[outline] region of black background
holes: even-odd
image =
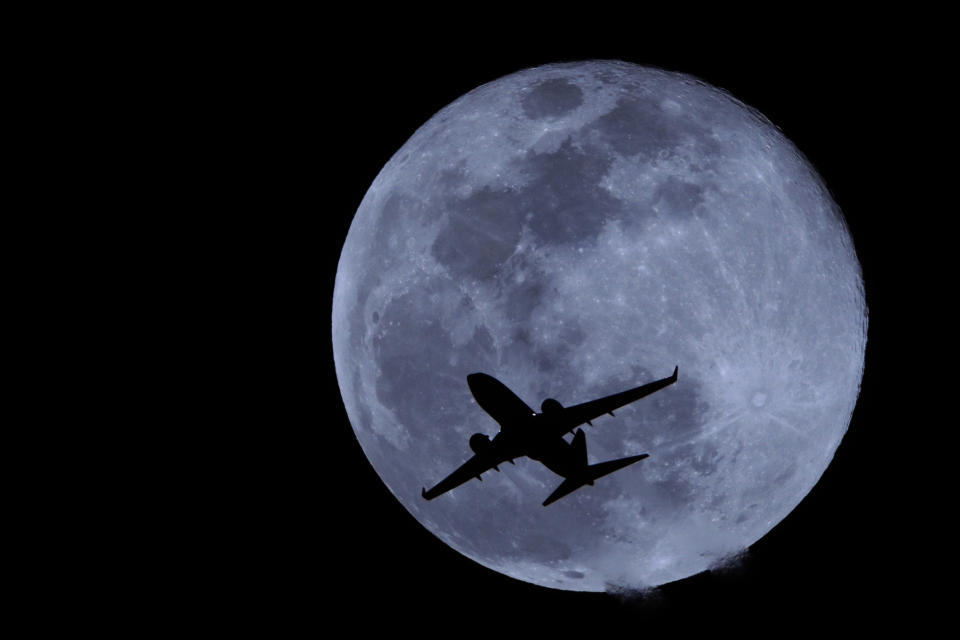
[[[319,207],[324,221],[319,320],[322,380],[318,402],[333,408],[323,414],[315,494],[309,493],[323,524],[316,581],[335,590],[322,598],[326,613],[360,626],[421,629],[454,633],[468,629],[498,634],[505,626],[557,631],[580,625],[644,631],[652,626],[733,630],[797,625],[874,629],[924,625],[937,589],[921,575],[918,522],[924,522],[913,485],[915,461],[901,450],[901,429],[918,421],[900,407],[906,366],[920,367],[907,340],[909,307],[921,294],[911,283],[918,239],[902,221],[917,206],[906,197],[917,130],[911,96],[923,93],[912,60],[883,41],[742,39],[734,43],[685,40],[681,35],[656,42],[610,43],[599,37],[564,39],[540,46],[514,46],[508,33],[490,37],[398,43],[329,60],[319,83],[330,85],[321,132],[325,156],[338,161],[326,170]],[[541,588],[499,575],[461,556],[422,528],[389,493],[363,455],[340,402],[329,344],[330,300],[339,253],[351,219],[365,192],[385,162],[435,112],[472,88],[517,70],[545,63],[585,59],[618,59],[687,73],[724,89],[764,114],[792,140],[820,173],[846,217],[863,270],[870,320],[863,385],[851,425],[826,473],[803,502],[729,570],[699,575],[640,596],[571,593]]]
[[[42,205],[29,216],[61,233],[79,252],[56,266],[78,298],[50,315],[84,357],[37,357],[37,365],[84,383],[75,402],[51,392],[29,410],[64,405],[60,458],[73,462],[50,479],[44,465],[30,465],[32,474],[55,488],[33,501],[36,517],[11,514],[10,527],[36,535],[36,548],[11,548],[30,576],[10,583],[32,606],[29,623],[125,627],[124,637],[164,628],[181,633],[233,630],[271,637],[415,632],[417,637],[512,636],[517,628],[550,635],[587,628],[638,634],[689,628],[736,634],[751,628],[771,636],[804,624],[826,629],[918,631],[941,612],[939,576],[953,580],[936,533],[953,533],[946,519],[955,501],[927,471],[956,417],[930,418],[924,408],[938,400],[928,362],[944,359],[940,318],[954,292],[951,271],[934,269],[926,257],[932,236],[945,235],[952,209],[928,197],[939,187],[937,154],[956,117],[943,97],[955,74],[934,69],[948,58],[923,47],[940,35],[897,14],[881,25],[867,15],[827,32],[836,15],[811,15],[815,24],[795,25],[790,13],[733,32],[698,13],[700,27],[652,16],[596,15],[592,7],[551,10],[571,20],[561,32],[539,19],[522,23],[489,7],[456,7],[420,16],[405,8],[402,21],[371,5],[353,15],[320,8],[300,14],[254,8],[95,18],[100,31],[63,26],[77,38],[51,54],[49,70],[34,74],[45,120],[35,127],[70,134],[35,152],[79,168],[72,181],[55,175],[36,192],[59,192],[66,222],[49,222]],[[618,59],[688,73],[730,92],[778,125],[817,168],[845,214],[863,269],[870,320],[862,391],[848,432],[819,483],[799,506],[729,570],[693,577],[639,597],[554,591],[510,579],[465,559],[419,525],[385,488],[361,450],[342,406],[333,365],[329,323],[338,256],[354,213],[383,164],[440,108],[483,83],[534,65],[586,59]],[[55,440],[41,419],[28,429]],[[104,286],[103,301],[88,298],[94,286]],[[36,295],[60,300],[44,285]]]

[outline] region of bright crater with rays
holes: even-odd
[[[862,377],[867,319],[859,266],[843,217],[816,173],[788,140],[764,118],[727,94],[690,77],[618,62],[584,62],[525,70],[482,86],[440,111],[413,135],[380,172],[358,209],[341,255],[334,294],[333,339],[337,375],[348,415],[363,449],[383,481],[419,522],[459,552],[506,575],[546,586],[576,590],[659,585],[701,572],[754,543],[798,505],[824,472],[849,424]],[[525,458],[426,503],[419,491],[439,481],[468,458],[471,433],[496,434],[497,424],[474,403],[466,384],[466,374],[480,371],[495,375],[534,408],[548,397],[573,405],[667,376],[678,364],[679,382],[585,428],[590,463],[646,452],[650,457],[544,508],[539,504],[563,479]]]

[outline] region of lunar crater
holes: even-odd
[[[577,85],[559,77],[554,79],[546,80],[536,85],[522,98],[523,111],[528,118],[535,119],[553,118],[561,116],[580,106],[583,102],[583,92]]]

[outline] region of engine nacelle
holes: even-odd
[[[541,413],[545,414],[560,413],[563,409],[562,404],[558,401],[552,398],[548,398],[542,402],[541,407]]]
[[[476,453],[481,453],[490,447],[491,443],[490,442],[489,436],[479,433],[474,433],[469,440],[469,447]]]

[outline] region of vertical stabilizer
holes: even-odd
[[[574,435],[572,445],[574,452],[574,459],[576,464],[576,468],[581,469],[587,467],[587,457],[586,440],[585,435],[582,430],[577,430]]]

